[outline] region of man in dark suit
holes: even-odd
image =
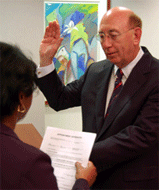
[[[108,11],[103,17],[101,21],[98,35],[103,49],[106,55],[107,59],[90,65],[84,75],[78,80],[74,81],[65,87],[60,80],[52,63],[52,59],[61,42],[59,25],[55,22],[49,24],[40,48],[40,56],[41,60],[40,67],[38,71],[39,81],[40,88],[46,97],[50,106],[57,111],[71,107],[78,106],[82,106],[83,127],[83,131],[93,132],[97,133],[97,137],[90,159],[97,166],[98,175],[97,179],[92,188],[95,189],[158,189],[158,143],[159,113],[159,60],[153,57],[146,48],[139,45],[142,32],[142,20],[129,9],[121,7],[117,7]],[[120,85],[120,93],[114,95],[114,93]],[[114,81],[119,82],[114,91]],[[120,68],[120,77],[115,73]],[[112,104],[111,97],[112,93],[114,97]]]

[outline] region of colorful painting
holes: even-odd
[[[97,41],[96,37],[98,25],[98,4],[90,4],[84,3],[86,4],[78,3],[65,3],[45,2],[45,28],[50,21],[56,20],[60,25],[61,35],[64,39],[53,61],[54,61],[57,72],[59,76],[65,85],[72,81],[80,78],[84,73],[88,66],[92,63],[97,60]]]

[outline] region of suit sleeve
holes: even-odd
[[[55,70],[54,71],[44,77],[38,79],[38,84],[41,91],[42,91],[48,102],[50,107],[57,111],[65,109],[76,106],[80,106],[81,104],[81,91],[83,83],[83,78],[82,76],[80,80],[76,80],[66,86],[62,83]]]
[[[89,190],[90,189],[88,183],[85,179],[80,179],[76,180],[76,181],[74,185],[72,190]]]
[[[42,154],[38,156],[32,164],[32,165],[29,169],[25,174],[22,174],[21,183],[22,190],[23,189],[41,189],[58,190],[58,186],[56,178],[54,174],[54,170],[52,166],[51,165],[51,161],[49,157],[45,154]],[[84,179],[77,179],[75,183],[72,190],[81,190],[81,189],[85,190],[89,190],[89,186],[87,181]]]
[[[35,157],[34,161],[32,161],[32,163],[26,172],[27,173],[22,174],[21,183],[21,187],[25,189],[58,189],[57,184],[56,178],[55,177],[53,173],[53,169],[51,165],[51,161],[49,157],[45,154],[42,153]],[[33,156],[35,156],[34,154]]]

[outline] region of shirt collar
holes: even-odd
[[[144,52],[140,46],[140,49],[135,59],[126,66],[127,67],[122,68],[123,73],[126,78],[128,78],[132,70],[141,58],[143,56]],[[116,71],[117,73],[118,68],[115,64],[114,67],[114,76],[116,76]]]

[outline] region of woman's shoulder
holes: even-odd
[[[6,158],[15,158],[14,162],[19,162],[21,161],[29,164],[32,160],[34,162],[35,160],[39,158],[39,157],[44,159],[50,162],[50,157],[39,149],[35,147],[25,143],[19,139],[17,135],[11,129],[9,130],[1,131],[1,153],[2,155],[3,153],[2,158],[8,159]]]

